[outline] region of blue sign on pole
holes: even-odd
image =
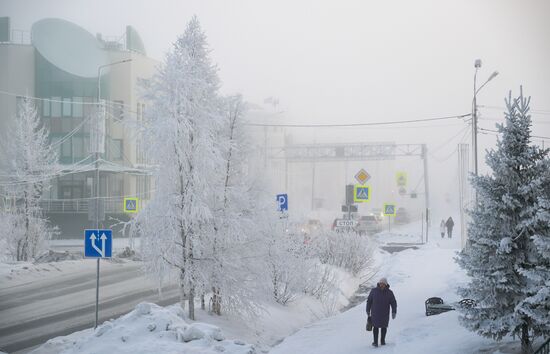
[[[276,196],[277,204],[277,210],[282,212],[283,211],[288,211],[288,195],[286,194],[279,194]]]
[[[112,230],[108,229],[101,230],[93,229],[86,229],[85,232],[85,257],[92,258],[108,258],[112,257]]]

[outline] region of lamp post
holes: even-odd
[[[98,68],[97,83],[97,90],[98,110],[96,124],[97,122],[95,135],[96,139],[94,144],[95,154],[95,173],[96,171],[95,186],[95,224],[96,230],[99,230],[99,188],[100,184],[99,177],[99,157],[101,149],[100,144],[101,141],[100,134],[104,134],[104,129],[100,131],[100,124],[102,120],[100,116],[102,110],[101,93],[101,87],[100,82],[102,69],[115,65],[132,61],[131,58],[99,66]],[[99,293],[99,280],[100,262],[100,258],[97,258],[96,279],[96,292],[95,315],[95,324],[94,328],[97,328],[98,324]]]
[[[474,166],[474,173],[476,177],[478,174],[478,157],[477,138],[477,129],[478,131],[477,122],[477,95],[484,86],[490,81],[498,75],[498,71],[494,71],[484,83],[477,89],[477,75],[478,71],[482,64],[481,59],[476,59],[474,65],[475,69],[474,80],[474,90],[472,106],[472,143]]]

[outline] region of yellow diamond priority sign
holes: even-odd
[[[362,169],[355,175],[355,179],[362,185],[363,185],[372,177],[363,169]]]

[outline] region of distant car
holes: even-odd
[[[289,222],[287,225],[286,230],[285,230],[287,234],[292,235],[303,235],[304,233],[304,229],[302,223],[296,222]]]
[[[397,209],[396,214],[394,221],[395,224],[405,224],[410,222],[410,217],[408,212],[405,208],[401,207]]]
[[[355,231],[360,234],[370,234],[377,233],[383,230],[382,219],[379,215],[366,215],[360,217],[355,227]]]
[[[322,224],[319,220],[315,219],[309,219],[302,227],[302,232],[305,234],[311,234],[321,230],[322,228]]]

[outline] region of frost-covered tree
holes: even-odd
[[[193,17],[183,34],[175,42],[172,51],[167,54],[164,62],[151,80],[145,83],[146,97],[152,104],[146,113],[148,125],[144,136],[149,148],[149,155],[157,166],[155,173],[156,190],[153,198],[133,222],[133,230],[142,236],[142,251],[150,269],[158,272],[164,270],[163,263],[178,269],[182,307],[187,298],[189,317],[194,320],[194,301],[196,294],[203,292],[208,268],[199,263],[209,261],[204,258],[210,244],[209,239],[213,233],[213,214],[212,205],[213,195],[220,192],[217,175],[222,164],[221,152],[216,138],[222,124],[222,118],[220,114],[218,93],[219,81],[216,68],[211,62],[205,34],[201,29],[198,19]]]
[[[56,232],[44,217],[39,204],[44,190],[55,169],[58,155],[49,142],[49,133],[42,123],[31,98],[25,98],[19,103],[13,134],[8,136],[8,142],[5,146],[5,165],[9,174],[9,179],[1,185],[3,194],[11,198],[12,204],[9,210],[4,210],[1,219],[0,236],[8,247],[8,251],[16,261],[29,261],[43,249],[45,242]]]
[[[472,178],[478,201],[471,212],[472,219],[468,229],[468,242],[457,260],[471,278],[471,282],[460,290],[461,294],[476,301],[476,307],[461,309],[461,323],[467,328],[484,336],[499,340],[509,334],[520,336],[524,352],[530,351],[533,336],[548,336],[550,332],[550,230],[549,221],[550,180],[548,150],[543,150],[530,144],[530,131],[531,121],[529,113],[530,98],[524,98],[522,90],[518,98],[512,98],[511,93],[506,100],[505,125],[497,125],[500,133],[496,149],[489,152],[485,161],[492,170],[492,174]]]

